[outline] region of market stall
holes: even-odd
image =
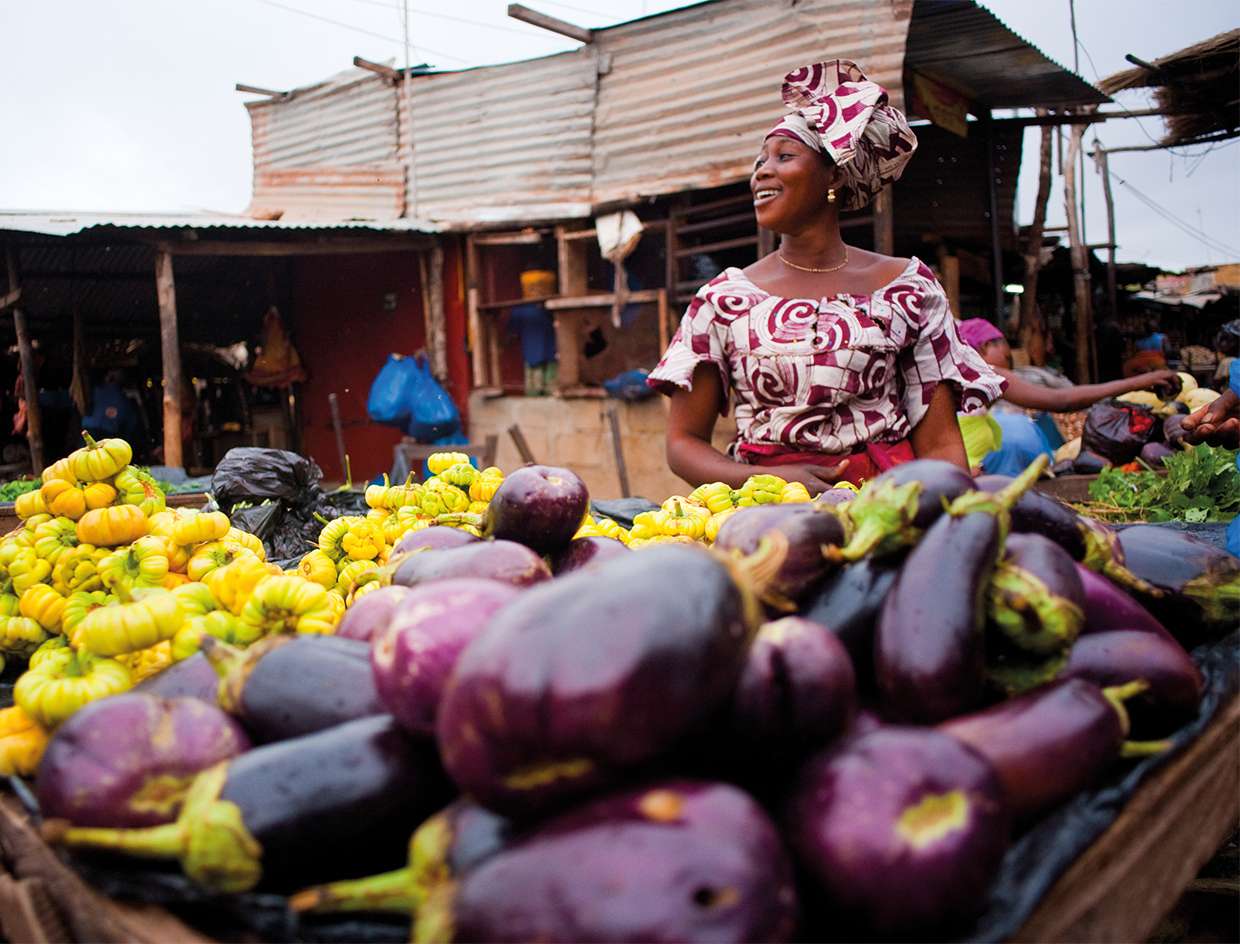
[[[10,939],[398,941],[507,939],[796,938],[995,940],[1134,940],[1146,936],[1236,824],[1240,561],[1219,548],[1217,527],[1102,524],[1033,489],[1044,460],[1017,478],[973,479],[943,462],[909,462],[857,489],[837,486],[818,498],[772,474],[755,474],[738,489],[715,483],[654,503],[593,499],[566,468],[477,469],[464,454],[433,454],[427,479],[326,493],[315,464],[286,451],[236,449],[217,467],[208,509],[175,508],[116,438],[87,446],[44,472],[42,485],[15,503],[21,524],[0,541],[7,606],[4,641],[14,704],[0,711],[0,759],[10,787],[0,806],[0,919]]]

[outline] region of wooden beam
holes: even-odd
[[[351,238],[319,241],[302,239],[288,242],[266,241],[226,241],[198,240],[182,242],[157,241],[156,249],[174,255],[275,257],[414,251],[431,248],[435,241],[431,237],[418,234],[401,234],[390,239]]]
[[[499,233],[472,236],[474,245],[480,246],[538,245],[543,241],[543,235],[535,231],[521,231],[523,232]]]
[[[394,82],[400,81],[403,77],[400,71],[384,64],[372,61],[359,56],[354,56],[352,61],[354,66],[377,74]]]
[[[1107,287],[1108,311],[1112,317],[1118,316],[1116,261],[1116,231],[1113,195],[1106,151],[1102,150],[1094,155],[1097,168],[1102,178],[1104,197],[1107,215],[1108,250],[1107,273]]]
[[[570,297],[555,297],[543,302],[546,308],[553,311],[583,308],[610,307],[617,297],[613,294],[595,294]],[[633,291],[627,294],[625,301],[635,303],[648,303],[657,302],[660,290],[655,289]]]
[[[995,322],[1001,329],[1005,321],[1005,301],[1002,253],[998,215],[999,211],[996,183],[996,167],[994,158],[995,136],[993,122],[987,114],[984,122],[986,127],[987,189],[987,202],[990,225],[992,275],[995,312]]]
[[[291,92],[273,90],[241,83],[235,83],[235,90],[242,93],[262,95],[279,99],[286,99],[290,96]]]
[[[1024,290],[1020,300],[1019,336],[1021,345],[1027,352],[1033,365],[1044,366],[1046,358],[1046,345],[1045,328],[1037,302],[1037,291],[1046,214],[1051,186],[1052,145],[1055,131],[1051,126],[1043,126],[1040,147],[1039,181],[1036,195],[1033,220],[1027,232],[1024,250]]]
[[[507,12],[508,16],[531,25],[565,36],[585,44],[590,44],[593,40],[593,31],[558,18],[533,10],[518,3],[508,5]]]
[[[13,308],[14,326],[17,340],[27,417],[27,437],[31,456],[32,470],[36,475],[42,471],[45,465],[37,380],[34,366],[33,351],[25,314],[20,308]]]
[[[893,195],[892,188],[888,186],[881,190],[876,196],[873,202],[872,216],[873,238],[875,251],[887,255],[894,255],[894,228]]]
[[[1081,124],[1072,126],[1068,150],[1065,155],[1063,169],[1065,188],[1065,210],[1069,231],[1069,240],[1074,286],[1074,298],[1076,383],[1083,384],[1091,382],[1091,358],[1092,320],[1090,306],[1090,291],[1087,252],[1081,239],[1079,213],[1077,198],[1076,164],[1086,126]]]
[[[443,277],[444,261],[442,249],[437,243],[429,254],[429,334],[427,339],[430,350],[432,373],[443,385],[448,382],[447,340]]]
[[[160,319],[160,329],[163,381],[162,386],[164,465],[176,468],[183,466],[181,427],[181,365],[172,254],[161,250],[156,256],[156,285]]]

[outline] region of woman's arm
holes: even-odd
[[[1007,369],[995,367],[995,369],[1008,383],[1003,399],[1017,406],[1054,412],[1069,412],[1086,408],[1100,400],[1139,390],[1161,387],[1178,390],[1180,380],[1174,371],[1166,370],[1153,371],[1130,378],[1097,384],[1079,385],[1063,388],[1049,388],[1026,381]]]
[[[927,411],[917,426],[913,428],[910,438],[914,454],[918,459],[929,458],[940,459],[953,463],[966,472],[970,472],[957,418],[957,405],[955,396],[949,384],[939,383],[934,392]]]
[[[719,415],[719,406],[724,400],[722,385],[717,368],[711,364],[699,364],[694,371],[691,391],[677,389],[671,396],[666,436],[667,461],[673,472],[695,486],[716,481],[723,482],[734,488],[740,487],[748,477],[758,471],[753,466],[731,460],[716,450],[711,443],[713,431]],[[804,465],[783,465],[769,470],[787,481],[800,481],[814,495],[831,486],[846,465],[846,461],[833,469]]]

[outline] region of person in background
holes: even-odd
[[[1215,346],[1218,356],[1218,361],[1211,385],[1216,389],[1220,388],[1229,383],[1231,366],[1236,358],[1240,353],[1240,319],[1235,319],[1223,325],[1215,338]]]
[[[1136,353],[1124,362],[1122,373],[1125,378],[1134,377],[1148,372],[1167,368],[1167,336],[1158,330],[1155,323],[1150,333],[1135,343]]]
[[[765,135],[749,181],[758,225],[781,234],[780,248],[745,269],[727,268],[698,291],[648,385],[671,397],[665,448],[671,470],[693,485],[721,480],[737,488],[761,465],[817,495],[841,478],[856,484],[897,464],[917,458],[939,458],[967,468],[967,458],[955,416],[984,410],[1002,391],[1005,383],[960,338],[943,288],[923,261],[890,257],[844,244],[838,214],[863,207],[901,174],[917,143],[903,114],[888,104],[887,91],[867,79],[857,64],[843,59],[808,65],[785,75],[783,99],[790,112]],[[711,446],[715,423],[733,402],[738,434],[725,456]]]
[[[557,374],[557,350],[554,320],[541,301],[528,301],[510,308],[508,325],[519,337],[524,365],[525,392],[526,396],[545,396],[553,391]],[[547,270],[528,270],[521,273],[520,278],[523,299],[543,299],[556,293],[556,275]]]
[[[1103,383],[1051,388],[1027,382],[1012,370],[1012,350],[1001,330],[985,319],[975,318],[962,321],[958,328],[961,338],[978,352],[989,366],[1007,382],[1002,401],[1019,408],[1052,412],[1070,412],[1087,408],[1097,401],[1137,390],[1151,389],[1163,396],[1173,396],[1179,391],[1180,381],[1176,372],[1168,370],[1152,371],[1135,377]],[[970,462],[987,473],[1018,474],[1039,454],[1053,455],[1053,445],[1037,421],[1024,413],[997,409],[989,415],[1001,433],[997,441],[988,440],[975,423],[965,423],[966,442],[972,439],[974,444],[970,451]]]
[[[1228,387],[1218,398],[1183,419],[1181,426],[1182,441],[1194,444],[1203,443],[1233,449],[1240,449],[1240,359],[1233,355],[1228,366]],[[1233,555],[1240,556],[1240,514],[1230,522],[1226,532],[1226,549]],[[1240,471],[1240,454],[1236,460],[1236,466]],[[1240,328],[1240,322],[1230,323]]]
[[[124,374],[119,368],[106,371],[102,380],[92,389],[90,413],[82,418],[82,426],[95,438],[119,437],[129,442],[139,454],[144,443],[143,425],[138,408],[124,389]]]

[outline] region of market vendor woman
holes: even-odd
[[[943,288],[921,260],[893,258],[846,245],[840,235],[839,210],[861,208],[900,175],[917,142],[903,115],[887,103],[887,94],[850,61],[836,60],[799,69],[785,76],[783,99],[792,110],[765,136],[750,181],[758,224],[782,235],[778,250],[745,269],[728,268],[700,289],[649,383],[671,396],[666,449],[671,469],[692,484],[721,480],[738,487],[761,464],[817,494],[840,479],[856,483],[912,458],[940,458],[968,468],[955,413],[982,411],[1004,390],[1004,381],[959,339]],[[726,457],[711,447],[713,426],[732,401],[739,432]]]

